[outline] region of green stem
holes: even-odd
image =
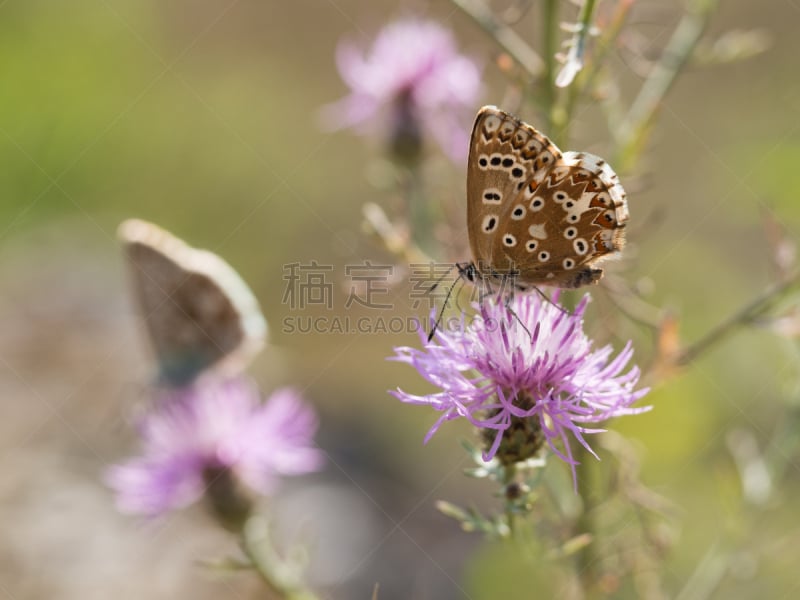
[[[620,132],[618,156],[615,162],[624,173],[630,171],[640,155],[651,129],[655,117],[664,99],[674,83],[677,75],[691,56],[710,19],[712,13],[716,6],[716,0],[696,0],[680,22],[666,46],[657,64],[653,67],[641,88],[622,124]]]
[[[402,168],[400,188],[406,203],[413,237],[413,244],[428,256],[439,256],[439,245],[435,236],[435,225],[439,220],[439,215],[435,214],[437,206],[427,198],[421,169],[418,165]]]
[[[281,558],[273,546],[269,534],[268,524],[261,517],[254,517],[247,521],[242,528],[241,535],[241,548],[250,562],[252,568],[269,590],[284,600],[320,600],[317,595],[305,588],[301,580],[297,567],[288,563]]]
[[[683,350],[675,361],[679,365],[688,365],[709,348],[730,334],[739,326],[751,323],[765,312],[784,294],[800,283],[800,272],[773,286],[760,296],[745,306],[718,325],[697,341]]]
[[[591,22],[596,3],[596,0],[585,0],[580,12],[578,22],[579,27],[576,38],[576,42],[581,47],[585,46],[585,41],[591,27]]]
[[[509,537],[513,539],[515,534],[515,519],[514,500],[507,497],[508,486],[515,481],[516,473],[516,468],[514,464],[504,466],[503,479],[504,494],[506,494],[505,501],[505,514],[509,533]]]
[[[628,15],[633,4],[633,0],[620,0],[608,24],[595,44],[592,54],[586,58],[583,69],[578,75],[572,85],[567,88],[563,104],[559,110],[562,120],[561,126],[558,132],[560,139],[565,141],[569,139],[569,128],[572,122],[577,103],[586,93],[591,91],[609,52],[613,47],[627,20]]]
[[[575,535],[589,535],[594,541],[596,538],[594,517],[595,497],[592,493],[594,483],[593,474],[596,458],[585,448],[580,445],[576,458],[580,461],[576,466],[577,484],[582,496],[583,505],[581,513],[577,521]],[[595,552],[596,543],[592,541],[581,549],[577,556],[577,563],[578,577],[582,584],[583,591],[587,597],[591,597],[593,591],[597,585],[597,558]]]
[[[491,36],[504,51],[533,79],[537,79],[541,76],[544,69],[544,63],[541,57],[512,29],[496,19],[488,6],[482,0],[451,0],[454,4],[481,27],[487,34]]]
[[[542,109],[545,119],[545,130],[550,132],[553,128],[553,121],[556,96],[555,80],[557,63],[555,56],[558,51],[559,27],[558,16],[559,0],[544,0],[542,4],[542,38],[544,62],[544,68],[542,86]],[[561,140],[555,139],[555,144],[561,144]]]
[[[584,68],[586,40],[591,29],[591,22],[596,2],[592,0],[584,0],[579,15],[578,21],[575,26],[575,31],[573,35],[567,61],[564,67],[569,66],[569,55],[573,55],[580,63],[580,71]],[[554,129],[553,133],[558,139],[558,143],[566,145],[567,140],[565,136],[568,123],[570,116],[565,109],[565,104],[562,100],[553,109],[553,121]],[[573,87],[576,82],[574,80],[564,83],[559,83],[556,76],[556,87]],[[569,91],[565,94],[561,94],[561,99],[569,96]],[[576,73],[573,77],[577,77],[580,73]]]

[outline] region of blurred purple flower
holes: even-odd
[[[323,109],[323,120],[332,129],[353,127],[362,132],[377,132],[389,138],[393,146],[397,146],[397,137],[432,136],[454,162],[466,160],[469,134],[468,129],[480,91],[480,70],[474,61],[458,53],[455,41],[450,31],[434,22],[411,19],[395,22],[381,30],[369,51],[364,53],[351,42],[343,40],[337,49],[337,65],[342,78],[351,89],[351,95]]]
[[[629,408],[647,393],[647,389],[634,390],[641,372],[635,365],[622,374],[633,353],[630,341],[614,359],[610,345],[595,351],[582,329],[584,311],[589,299],[587,294],[571,315],[535,294],[517,294],[506,307],[504,301],[486,299],[471,324],[453,331],[438,330],[433,341],[424,343],[424,350],[400,347],[392,358],[413,365],[422,376],[441,390],[436,393],[418,396],[400,390],[391,393],[404,402],[428,405],[443,413],[426,435],[426,443],[444,421],[464,417],[481,430],[488,447],[484,454],[486,462],[496,456],[505,464],[530,458],[546,440],[554,453],[569,464],[575,477],[575,461],[570,444],[571,436],[596,457],[583,435],[604,430],[584,427],[585,423],[596,423],[615,416],[642,413],[651,407]],[[520,453],[520,435],[525,432],[536,434],[542,442],[527,442],[527,452]],[[561,440],[562,452],[554,443]]]
[[[154,516],[169,510],[184,507],[200,499],[208,489],[208,473],[225,473],[258,493],[267,494],[273,490],[279,476],[306,473],[317,469],[322,463],[322,453],[313,446],[312,438],[317,428],[317,419],[311,408],[305,404],[297,392],[287,388],[275,392],[264,404],[255,385],[243,379],[236,379],[166,392],[156,408],[142,419],[139,430],[143,446],[141,455],[108,470],[107,481],[117,494],[117,506],[122,512]]]

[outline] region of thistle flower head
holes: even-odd
[[[650,409],[630,407],[649,390],[636,388],[640,373],[636,365],[624,371],[633,354],[630,342],[613,358],[611,345],[596,349],[583,331],[583,314],[590,297],[586,296],[572,314],[535,294],[518,294],[508,304],[489,297],[480,306],[478,315],[466,326],[454,331],[438,330],[433,340],[420,349],[397,347],[394,359],[414,366],[424,378],[440,390],[428,395],[413,395],[399,389],[391,393],[404,402],[431,406],[442,413],[425,437],[426,442],[445,421],[464,418],[480,429],[487,446],[483,460],[496,458],[506,465],[531,458],[546,441],[554,453],[569,464],[575,477],[575,460],[571,445],[572,438],[596,456],[583,435],[604,430],[588,426],[616,416],[639,413]]]
[[[381,30],[367,52],[348,41],[341,42],[337,51],[337,65],[342,78],[351,90],[350,95],[338,102],[325,108],[323,115],[326,125],[333,129],[353,127],[362,132],[377,132],[389,141],[394,151],[417,151],[425,135],[430,134],[455,162],[466,158],[469,133],[467,129],[480,91],[480,72],[475,62],[459,53],[451,32],[434,22],[412,19],[394,22]]]
[[[246,380],[236,379],[167,391],[154,408],[139,422],[142,447],[140,455],[110,469],[106,479],[117,494],[117,505],[122,512],[153,516],[192,504],[210,491],[212,506],[225,494],[236,494],[232,487],[240,484],[254,492],[268,494],[274,489],[279,476],[298,474],[315,470],[321,465],[322,453],[313,446],[312,438],[317,428],[317,420],[311,408],[304,404],[298,393],[290,389],[278,390],[263,404],[258,389]]]

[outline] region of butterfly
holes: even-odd
[[[492,284],[512,284],[514,289],[522,291],[542,285],[566,288],[575,288],[598,282],[604,272],[596,265],[624,248],[624,226],[629,218],[625,192],[612,168],[599,157],[584,152],[563,152],[544,135],[528,124],[493,106],[485,106],[478,113],[471,136],[467,178],[467,226],[473,261],[457,265],[461,276],[472,282],[480,280]]]
[[[229,264],[212,252],[193,248],[165,230],[151,223],[135,219],[123,221],[118,230],[129,263],[134,292],[159,366],[159,382],[166,385],[178,386],[186,384],[203,374],[211,371],[229,374],[240,372],[263,346],[267,331],[267,326],[257,301],[249,287]]]

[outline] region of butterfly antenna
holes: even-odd
[[[443,315],[455,286],[455,284],[449,288],[440,312],[428,336],[427,341],[430,342],[433,338],[443,319]],[[452,267],[441,277],[434,283],[430,290],[431,292],[436,289],[446,277],[448,277],[454,267],[458,268],[458,263]]]
[[[433,284],[429,290],[429,293],[432,293],[441,283],[445,279],[450,276],[453,269],[458,267],[458,264],[454,264]]]
[[[435,322],[431,330],[428,335],[427,341],[430,342],[433,338],[443,319],[444,311],[446,310],[447,304],[454,288],[455,284],[449,288],[443,304],[441,309]]]

